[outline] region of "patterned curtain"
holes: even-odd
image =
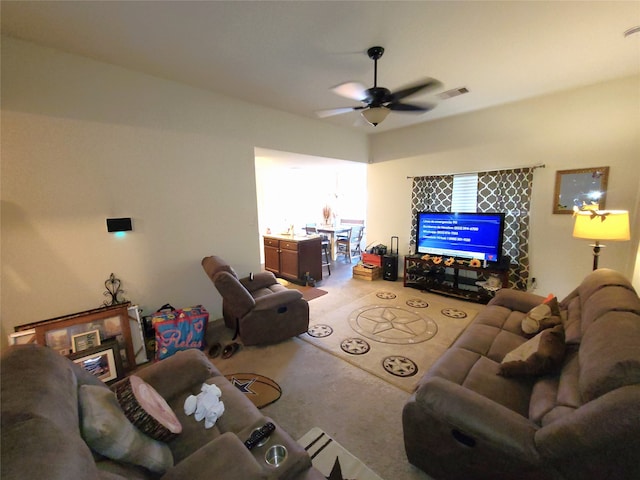
[[[446,175],[442,176],[435,176],[413,177],[411,205],[412,215],[411,229],[408,238],[414,239],[417,225],[417,213],[422,211],[445,212],[450,211],[452,198],[453,186],[453,175]]]
[[[478,189],[477,212],[505,212],[505,226],[503,252],[510,257],[510,284],[512,288],[526,290],[529,277],[529,256],[528,249],[530,200],[534,167],[478,173]],[[414,238],[416,226],[416,214],[420,211],[450,212],[453,190],[453,174],[444,176],[414,177],[413,181],[411,206],[412,210],[412,223],[409,238]]]
[[[503,252],[510,257],[510,283],[512,288],[526,290],[528,284],[530,267],[528,238],[530,233],[529,222],[530,216],[529,212],[533,175],[533,168],[523,168],[519,169],[484,172],[478,173],[478,212],[505,212],[505,226]]]

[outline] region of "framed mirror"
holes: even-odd
[[[592,205],[597,204],[600,210],[604,209],[605,207],[609,167],[598,167],[592,168],[556,171],[553,214],[569,214],[573,213],[573,208],[577,207],[581,208],[586,205]]]

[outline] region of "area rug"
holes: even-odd
[[[311,458],[313,466],[317,469],[329,480],[382,480],[382,478],[375,473],[337,442],[319,428],[315,426],[301,438],[297,442],[306,449]]]
[[[250,373],[233,373],[224,376],[237,388],[248,397],[254,405],[260,409],[277,401],[280,397],[282,393],[281,387],[273,380],[267,377],[258,374]]]
[[[477,314],[481,306],[412,289],[404,289],[398,293],[381,289],[333,311],[326,311],[311,320],[308,332],[300,338],[408,392],[413,392],[416,383],[422,375],[449,347]]]
[[[287,281],[283,279],[278,279],[278,282],[290,289],[294,289],[300,291],[302,294],[304,299],[308,301],[315,299],[327,294],[328,292],[324,290],[315,287],[298,285]]]

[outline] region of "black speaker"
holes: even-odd
[[[108,232],[115,232],[132,231],[132,223],[131,218],[108,218],[106,220],[107,228]]]
[[[397,235],[391,237],[390,249],[389,254],[383,255],[382,265],[383,269],[383,279],[390,281],[396,281],[398,277],[398,255],[399,257],[398,244],[399,244]],[[394,248],[394,242],[395,244],[395,251]]]
[[[383,274],[383,279],[390,281],[396,281],[398,278],[398,254],[392,254],[390,255],[384,255],[382,260]]]

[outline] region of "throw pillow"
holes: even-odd
[[[550,294],[544,301],[542,304],[538,305],[530,310],[522,321],[521,326],[522,331],[526,334],[531,335],[535,334],[545,329],[556,326],[561,323],[559,304],[557,299],[554,295]]]
[[[165,473],[173,464],[173,457],[169,447],[165,444],[148,437],[135,428],[126,417],[120,407],[115,395],[110,389],[93,385],[82,385],[79,389],[79,398],[81,417],[81,433],[83,438],[92,450],[113,460],[120,461],[144,467],[152,472],[160,474]]]
[[[507,354],[504,358],[499,368],[498,374],[506,377],[519,376],[535,376],[550,373],[561,363],[564,357],[565,349],[565,342],[564,329],[562,325],[556,325],[555,327],[544,330],[534,337]]]

